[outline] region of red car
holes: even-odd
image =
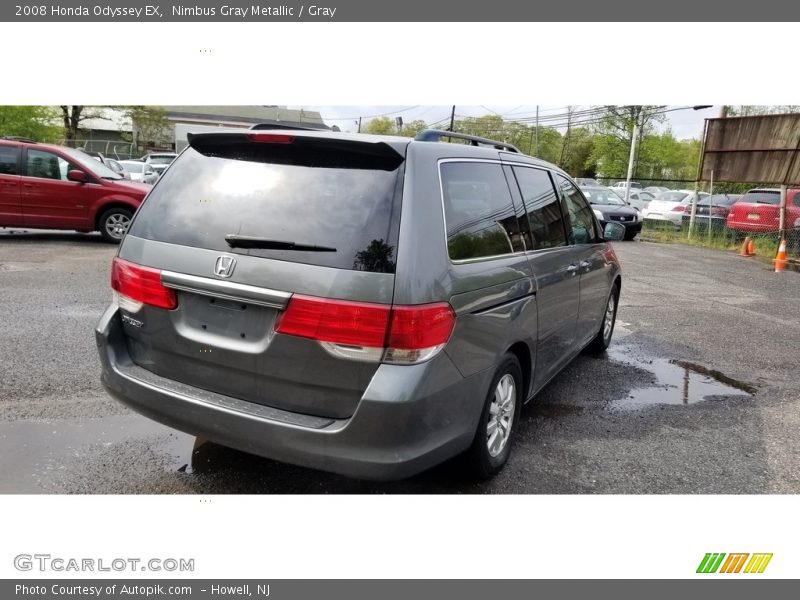
[[[727,228],[744,234],[755,233],[770,233],[779,231],[779,214],[780,190],[776,188],[759,188],[748,191],[739,201],[732,205],[727,218]],[[800,189],[788,189],[787,193],[786,214],[786,229],[800,228]]]
[[[85,232],[98,230],[106,241],[118,243],[126,232],[132,216],[152,186],[126,181],[116,173],[84,152],[65,147],[38,143],[22,139],[0,138],[0,227],[14,227],[75,230]]]

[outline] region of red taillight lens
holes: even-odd
[[[714,207],[710,210],[712,215],[722,216],[726,216],[728,213],[728,209],[721,207]]]
[[[177,297],[174,291],[164,286],[161,282],[161,272],[156,269],[141,266],[116,257],[112,261],[111,280],[111,287],[121,295],[135,301],[152,306],[171,310],[177,307]]]
[[[327,300],[304,296],[294,295],[277,323],[276,330],[279,333],[309,338],[320,341],[358,346],[383,347],[391,306],[385,305]]]
[[[312,339],[322,343],[327,350],[340,357],[362,360],[412,363],[426,360],[438,352],[448,340],[455,324],[455,314],[449,304],[442,303],[413,306],[395,306],[324,299],[294,295],[276,325],[276,332]],[[331,344],[364,349],[377,349],[379,352],[365,352],[342,347],[332,348]]]
[[[250,141],[262,143],[287,144],[293,143],[294,139],[294,136],[282,134],[264,133],[250,133],[246,135]]]
[[[394,349],[413,350],[424,349],[445,344],[448,340],[455,324],[455,314],[449,304],[445,303],[417,306],[395,306],[392,310],[389,332],[387,338],[387,346]]]
[[[674,212],[685,212],[686,210],[686,206],[682,205],[677,205],[671,210]]]

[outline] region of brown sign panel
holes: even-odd
[[[716,181],[782,184],[800,184],[800,161],[797,156],[800,149],[800,113],[707,119],[699,180],[712,180]]]

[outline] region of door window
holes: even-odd
[[[0,146],[0,174],[7,175],[17,175],[17,155],[18,151],[16,147]]]
[[[583,244],[594,243],[598,241],[593,213],[591,208],[577,188],[569,181],[560,175],[556,175],[556,180],[564,198],[567,211],[569,215],[571,228],[569,234],[571,244]]]
[[[554,189],[552,182],[548,173],[540,169],[521,167],[514,167],[514,173],[520,188],[530,224],[534,250],[565,246],[567,242],[560,203]]]
[[[67,173],[69,169],[69,163],[64,159],[50,152],[39,150],[28,149],[27,154],[26,172],[27,176],[55,180],[67,181]]]
[[[448,252],[451,260],[460,260],[504,255],[524,250],[522,236],[505,176],[500,165],[495,163],[455,162],[441,164],[441,173],[445,212]]]

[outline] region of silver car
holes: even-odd
[[[152,419],[212,441],[273,459],[362,478],[391,479],[407,477],[461,454],[479,478],[498,473],[509,457],[521,408],[582,350],[603,351],[611,341],[621,286],[620,268],[610,241],[622,239],[625,227],[615,222],[601,228],[583,194],[563,171],[501,142],[431,130],[409,138],[287,130],[196,134],[146,198],[132,222],[111,268],[115,299],[95,327],[104,385],[113,396]],[[468,144],[435,143],[443,137],[465,137]]]
[[[136,181],[152,185],[158,180],[159,176],[152,166],[146,163],[136,160],[124,160],[118,162],[129,175],[132,181]]]

